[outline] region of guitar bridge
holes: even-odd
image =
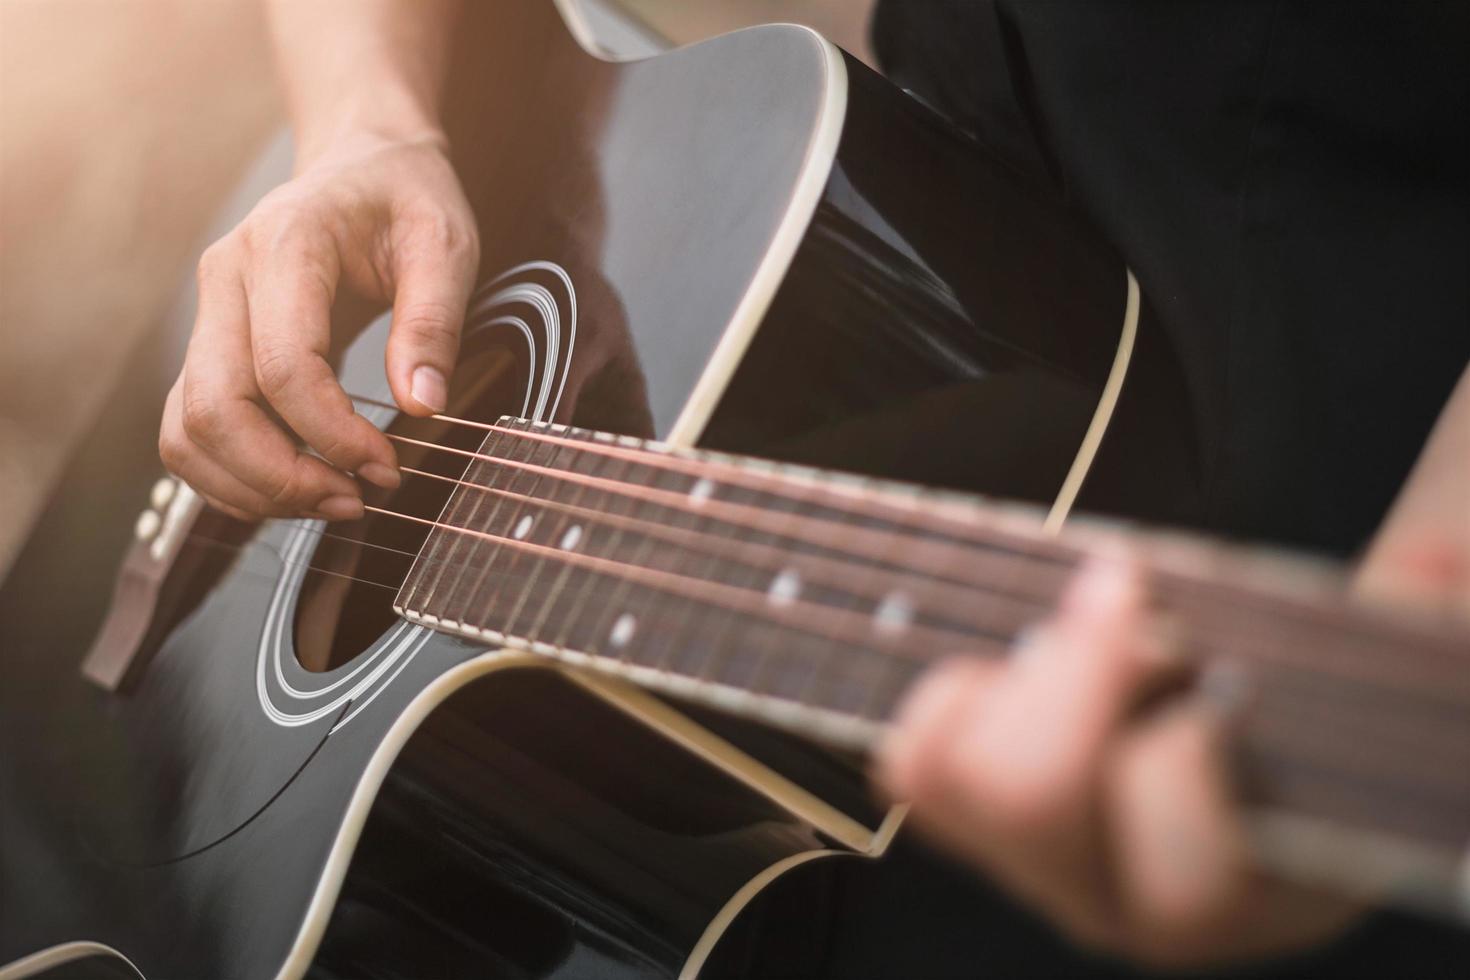
[[[111,693],[127,688],[141,673],[147,659],[139,655],[157,610],[161,587],[174,563],[187,534],[204,505],[202,499],[185,483],[165,476],[153,486],[149,507],[140,513],[134,528],[134,539],[119,571],[107,615],[80,669],[84,678]]]

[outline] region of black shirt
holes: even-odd
[[[1049,182],[1119,248],[1139,279],[1182,363],[1202,455],[1203,499],[1198,524],[1219,532],[1347,552],[1361,545],[1385,512],[1470,354],[1470,238],[1467,234],[1467,111],[1470,107],[1470,2],[1107,2],[1096,0],[885,0],[873,18],[874,45],[886,73],[1018,166]]]

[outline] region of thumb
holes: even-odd
[[[466,307],[478,269],[478,250],[472,242],[460,247],[436,250],[436,255],[415,249],[398,260],[395,272],[395,291],[392,322],[386,349],[387,377],[397,404],[409,414],[421,416],[444,411],[447,405],[447,388],[456,362]]]

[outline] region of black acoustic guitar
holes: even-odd
[[[57,970],[157,978],[718,976],[772,934],[744,926],[774,885],[830,864],[880,858],[904,817],[870,799],[860,758],[904,688],[931,658],[961,650],[999,657],[1019,630],[1046,613],[1071,567],[1104,531],[1060,528],[1074,506],[1177,522],[1196,498],[1194,453],[1172,355],[1129,271],[1080,221],[928,110],[804,28],[760,27],[633,64],[591,57],[552,18],[530,16],[487,64],[479,136],[458,143],[487,244],[446,417],[413,421],[392,409],[381,367],[387,319],[345,324],[339,374],[364,415],[395,439],[407,478],[354,525],[283,519],[248,527],[204,509],[190,489],[160,476],[152,444],[189,310],[139,351],[122,392],[82,446],[0,592],[0,968],[4,980]],[[1333,576],[1171,537],[1146,545],[1160,602],[1174,612],[1201,674],[1245,692],[1236,771],[1264,862],[1282,873],[1464,906],[1463,848],[1470,837],[1470,676],[1464,627],[1397,620],[1354,607]],[[802,930],[784,930],[776,961],[799,973]]]

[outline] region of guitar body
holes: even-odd
[[[822,954],[823,861],[879,857],[900,819],[869,802],[860,763],[762,728],[407,624],[392,613],[396,553],[414,553],[413,532],[376,517],[357,535],[370,544],[349,554],[319,521],[274,521],[248,528],[209,513],[154,534],[183,534],[125,684],[114,692],[87,681],[78,669],[111,615],[118,566],[148,557],[133,528],[157,478],[156,423],[191,320],[187,307],[140,349],[0,590],[0,958],[3,978],[93,967],[150,977],[713,976],[771,962],[796,971]],[[484,259],[449,413],[487,422],[507,413],[931,484],[1068,505],[1085,475],[1089,506],[1187,520],[1192,454],[1170,361],[1122,264],[1056,203],[1010,174],[936,116],[806,29],[761,27],[636,63],[612,63],[587,54],[554,18],[530,14],[492,53],[457,151],[483,227]],[[345,326],[340,374],[349,393],[385,402],[384,319]],[[434,443],[473,439],[364,401],[374,423]],[[433,518],[445,494],[409,483],[382,505]]]

